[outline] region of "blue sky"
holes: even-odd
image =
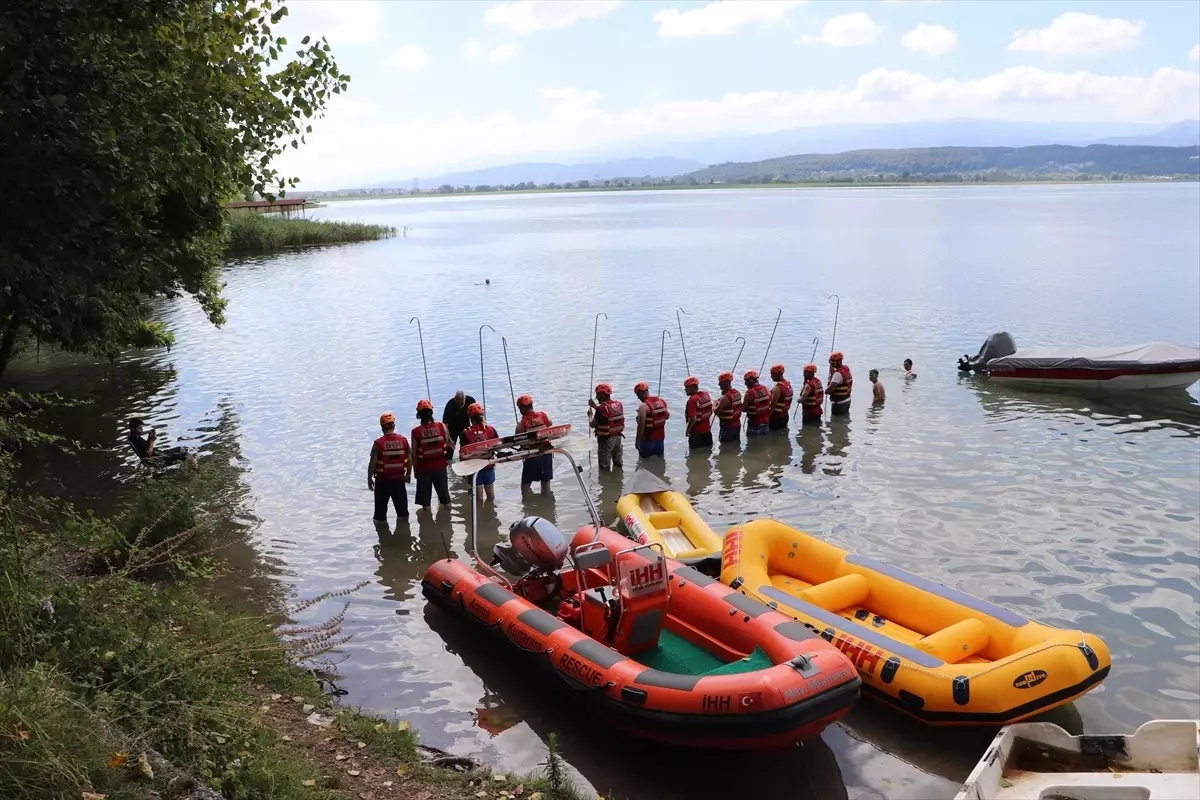
[[[653,142],[757,132],[840,122],[896,122],[970,117],[1013,120],[1170,122],[1200,115],[1200,2],[1040,2],[1029,0],[998,2],[848,2],[613,0],[541,0],[409,2],[405,0],[291,0],[285,29],[289,36],[327,35],[340,65],[353,76],[350,92],[334,101],[305,146],[279,164],[308,188],[329,188],[406,174],[429,175],[456,165],[492,164],[529,158],[553,159]]]

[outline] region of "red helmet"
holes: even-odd
[[[700,383],[699,379],[694,376],[690,376],[685,379],[684,384],[683,384],[685,388],[691,386],[699,387]]]
[[[612,388],[610,384],[606,383],[600,383],[595,386],[595,394],[607,394],[611,396],[612,392]]]
[[[389,424],[395,424],[396,420],[394,414],[390,412],[385,412],[380,416],[379,421],[381,426]]]
[[[744,380],[748,381],[753,380],[758,380],[759,376],[757,371],[753,370],[748,370],[744,375]]]
[[[468,407],[467,412],[468,416],[480,416],[484,415],[484,409],[482,405],[478,403],[473,403]]]
[[[782,363],[773,365],[770,369],[771,376],[774,378],[781,377],[784,375],[785,369],[784,365]]]
[[[830,362],[841,361],[843,360],[843,353],[840,351],[833,351],[830,356],[829,359]]]
[[[518,407],[532,407],[534,402],[532,396],[528,394],[523,394],[517,398],[517,403]]]
[[[644,381],[639,381],[634,387],[634,392],[636,393],[646,391],[644,392],[648,392],[649,390],[648,384]]]
[[[817,365],[810,363],[804,366],[803,370],[804,374],[815,374],[817,371]]]
[[[422,399],[417,403],[416,408],[417,412],[426,410],[433,411],[433,405],[430,400],[426,399]]]
[[[732,382],[733,378],[733,373],[730,371],[721,372],[718,378],[718,383]]]

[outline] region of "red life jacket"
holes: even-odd
[[[719,418],[721,427],[725,429],[740,429],[741,425],[742,402],[741,393],[735,388],[731,388],[722,392],[722,398],[729,398],[730,404],[725,407],[715,406],[715,414]]]
[[[760,383],[755,384],[747,389],[745,397],[745,412],[749,418],[749,423],[753,425],[763,425],[768,423],[771,409],[771,400],[770,391]]]
[[[776,383],[776,387],[780,390],[778,398],[774,400],[774,405],[772,409],[772,415],[778,415],[787,416],[790,411],[793,400],[793,390],[790,382],[785,379],[781,379]]]
[[[598,437],[606,437],[622,435],[625,425],[623,406],[620,401],[610,399],[599,404],[596,411],[595,432]]]
[[[713,411],[713,403],[708,392],[700,390],[689,397],[685,409],[685,415],[690,424],[689,435],[701,434],[711,432],[711,418]]]
[[[483,424],[473,424],[462,432],[467,445],[500,438],[494,427],[485,423]]]
[[[521,431],[525,432],[541,428],[550,426],[550,420],[544,412],[536,411],[530,411],[522,416],[520,423]]]
[[[409,442],[403,435],[393,432],[384,435],[375,440],[374,445],[378,458],[376,464],[376,478],[391,480],[402,480],[408,468],[410,453]]]
[[[445,468],[447,461],[447,451],[450,441],[449,433],[445,425],[440,422],[432,421],[414,428],[412,432],[413,446],[417,468],[426,471],[434,471]]]
[[[647,411],[644,424],[643,437],[647,440],[656,441],[665,439],[665,428],[669,415],[667,403],[659,397],[647,396],[644,402],[647,407]]]
[[[818,378],[814,377],[805,381],[804,386],[810,388],[810,393],[805,396],[801,402],[803,409],[803,414],[805,418],[819,417],[821,415],[824,402],[824,391],[822,383]]]
[[[828,392],[832,401],[836,402],[850,398],[853,380],[851,372],[848,366],[843,365],[833,370],[831,374],[840,374],[843,381],[839,384],[831,384]]]

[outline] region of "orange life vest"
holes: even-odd
[[[722,397],[730,399],[729,405],[724,407],[720,406],[715,406],[715,414],[720,420],[721,427],[728,429],[740,429],[741,425],[742,402],[741,393],[735,388],[731,388],[722,392]]]
[[[532,431],[541,428],[550,426],[550,420],[544,412],[538,411],[531,411],[526,413],[522,416],[520,424],[522,432]]]
[[[623,406],[620,401],[610,399],[599,404],[596,410],[596,419],[595,432],[598,437],[622,436],[625,425]]]
[[[772,412],[773,415],[781,415],[786,416],[790,411],[793,400],[793,390],[790,382],[785,379],[782,379],[776,382],[776,387],[779,388],[779,396],[775,400]]]
[[[645,418],[643,435],[646,440],[661,440],[665,438],[665,429],[666,423],[669,418],[669,412],[667,404],[662,398],[648,395],[644,401],[647,407],[647,413]]]
[[[429,471],[444,468],[447,463],[447,451],[450,441],[447,427],[441,422],[432,421],[421,425],[412,431],[413,443],[417,465],[420,469]]]
[[[840,374],[842,377],[842,382],[837,384],[831,384],[828,390],[831,399],[835,402],[841,401],[849,398],[851,393],[853,379],[850,370],[847,366],[843,365],[833,370],[831,374]]]
[[[708,392],[700,390],[689,397],[685,409],[685,415],[690,425],[689,435],[708,433],[711,429],[711,418],[713,411],[713,403]]]
[[[810,392],[803,398],[801,402],[804,412],[804,417],[809,418],[821,415],[822,409],[824,402],[824,391],[822,383],[818,378],[814,377],[805,381],[804,386],[810,388]]]
[[[750,424],[759,425],[768,424],[771,406],[771,399],[769,390],[759,382],[747,389],[745,396],[745,412],[748,416]]]
[[[467,444],[471,444],[500,438],[494,427],[483,423],[481,424],[473,424],[462,432]]]
[[[403,435],[394,432],[384,435],[375,440],[374,446],[378,456],[376,463],[376,476],[381,479],[403,479],[408,467],[410,453],[409,442]]]

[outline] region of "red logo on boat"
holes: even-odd
[[[762,706],[762,691],[740,694],[738,701],[738,706],[741,710],[746,711],[756,710]]]
[[[860,672],[873,676],[883,656],[883,652],[860,640],[839,633],[832,642],[851,662]]]
[[[722,565],[722,571],[738,564],[740,559],[740,529],[733,529],[726,536],[723,550]]]

